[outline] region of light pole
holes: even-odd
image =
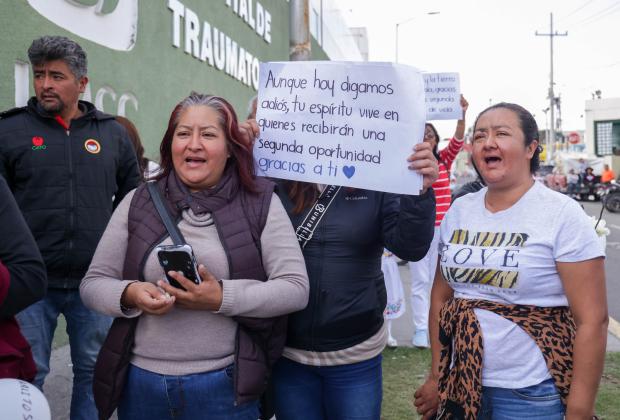
[[[550,106],[542,110],[544,112],[545,116],[545,141],[546,149],[549,150],[550,148],[549,143],[550,145],[550,137],[549,124],[547,114],[550,110]]]
[[[553,30],[553,15],[551,12],[550,17],[550,33],[546,34],[539,34],[537,30],[535,36],[548,36],[550,39],[550,81],[548,97],[549,101],[550,121],[550,138],[549,149],[547,153],[550,161],[553,157],[556,137],[555,132],[556,127],[555,126],[554,109],[555,101],[554,86],[553,47],[553,38],[559,36],[567,36],[568,34],[566,31],[562,34]]]
[[[415,19],[416,19],[417,16],[415,16],[400,22],[395,23],[395,62],[398,63],[398,49],[399,29],[400,25],[407,23]],[[429,12],[426,12],[425,15],[435,15],[440,14],[440,11],[433,11]]]
[[[290,61],[306,61],[310,59],[311,55],[311,41],[309,27],[309,0],[292,0],[290,6],[289,32],[290,34]]]

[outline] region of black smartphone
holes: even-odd
[[[180,245],[158,246],[156,249],[159,262],[163,269],[167,280],[173,286],[185,290],[176,280],[168,275],[169,271],[181,272],[183,276],[197,284],[201,284],[201,279],[199,275],[195,258],[193,251],[190,245]]]

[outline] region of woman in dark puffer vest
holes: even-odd
[[[221,98],[193,93],[174,109],[160,148],[162,171],[156,181],[164,201],[188,244],[192,245],[202,283],[198,286],[178,273],[169,272],[186,290],[178,289],[163,281],[164,273],[157,259],[155,246],[172,244],[144,185],[129,194],[116,210],[102,238],[88,273],[81,286],[81,295],[87,305],[96,310],[117,317],[140,317],[136,330],[130,365],[118,407],[119,419],[143,419],[168,418],[173,412],[175,418],[258,419],[258,398],[263,390],[272,364],[282,351],[286,325],[283,315],[306,307],[308,297],[308,281],[303,259],[289,219],[270,182],[254,177],[252,152],[241,139],[236,117],[230,104]]]

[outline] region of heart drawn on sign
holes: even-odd
[[[343,166],[343,172],[346,177],[350,179],[354,174],[356,169],[355,166]]]

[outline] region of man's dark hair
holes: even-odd
[[[451,198],[452,202],[461,197],[467,194],[471,193],[476,192],[485,187],[484,181],[480,177],[474,181],[465,184],[460,187],[453,192]]]
[[[63,60],[77,79],[84,77],[87,73],[87,56],[81,46],[74,41],[66,37],[60,36],[43,36],[34,40],[28,50],[28,57],[33,67],[54,60]]]

